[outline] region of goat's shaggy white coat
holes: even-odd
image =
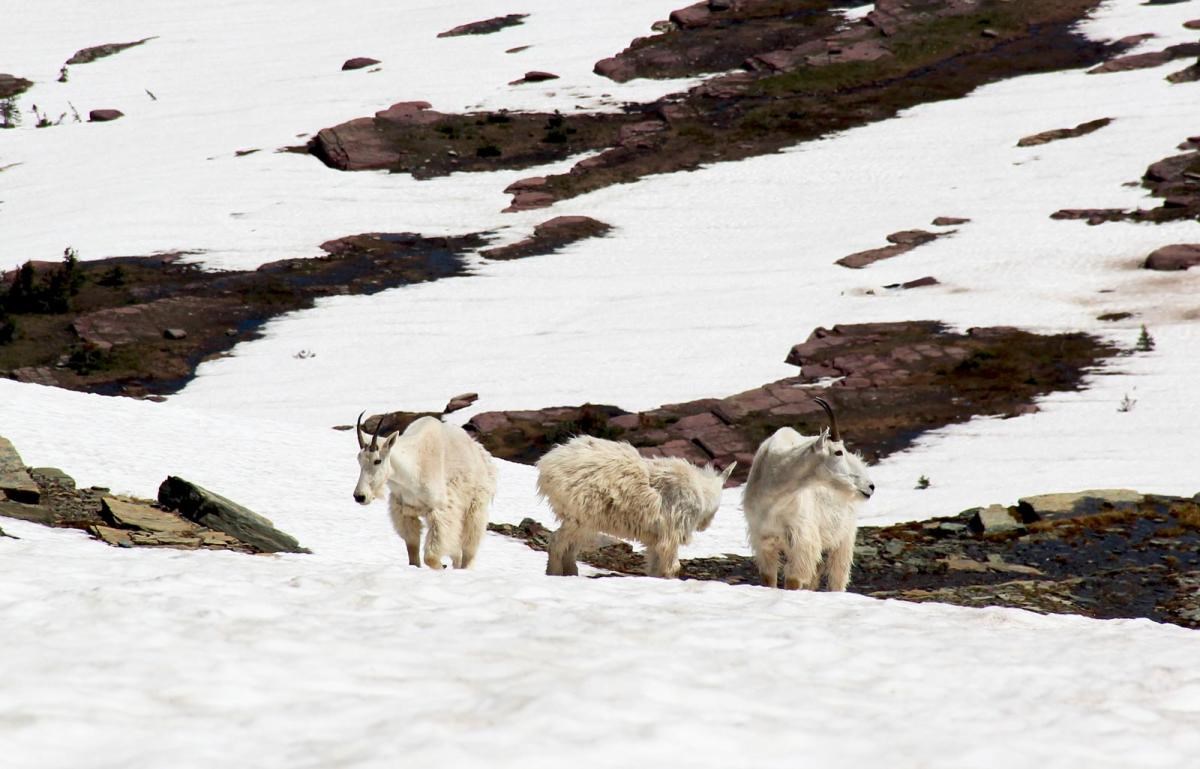
[[[353,496],[362,505],[387,492],[389,512],[393,526],[406,543],[410,565],[421,566],[420,545],[423,520],[427,527],[423,563],[434,569],[443,568],[443,556],[449,556],[455,569],[471,566],[486,530],[488,508],[495,494],[497,473],[491,455],[459,426],[445,423],[433,417],[423,417],[411,423],[403,433],[394,433],[373,450],[370,444],[359,451],[360,477]]]
[[[734,465],[721,473],[709,467],[701,468],[679,458],[643,458],[631,444],[580,435],[550,451],[539,460],[537,488],[561,524],[550,545],[547,573],[553,575],[577,575],[576,555],[597,532],[644,543],[650,576],[673,577],[679,575],[678,547],[689,542],[694,531],[705,531],[719,507],[722,488]]]
[[[743,493],[743,507],[748,526],[750,543],[765,586],[777,587],[780,553],[786,555],[785,588],[817,590],[823,570],[830,591],[844,591],[849,581],[857,526],[857,508],[875,489],[859,456],[846,452],[842,442],[831,440],[825,432],[815,437],[806,437],[785,426],[764,441],[758,449]]]

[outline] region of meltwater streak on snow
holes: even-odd
[[[488,35],[438,39],[437,32],[508,11],[484,0],[450,3],[385,3],[356,0],[339,4],[336,10],[317,2],[97,2],[86,4],[51,0],[8,7],[0,34],[0,69],[37,82],[18,102],[25,111],[23,127],[0,135],[0,166],[19,163],[3,172],[0,200],[0,269],[28,259],[53,259],[72,245],[83,259],[195,249],[214,268],[252,268],[270,260],[318,255],[317,245],[330,238],[367,231],[420,231],[426,234],[459,233],[480,223],[502,224],[497,212],[509,201],[500,191],[523,173],[483,174],[419,184],[406,175],[334,172],[311,157],[274,153],[280,147],[301,144],[316,130],[378,111],[397,101],[424,99],[436,109],[617,109],[623,102],[650,100],[698,81],[613,83],[590,72],[594,62],[619,51],[677,4],[666,0],[641,0],[588,8],[553,0],[530,0],[518,10],[530,14],[523,25]],[[107,58],[69,68],[68,83],[56,83],[60,66],[78,48],[156,36],[154,40]],[[89,109],[118,107],[126,116],[109,124],[72,123],[72,104],[86,121]],[[339,71],[343,60],[364,54],[383,61],[379,71]],[[533,69],[552,70],[561,80],[514,87],[506,84]],[[67,122],[47,129],[34,128],[33,104],[53,120],[65,113]],[[531,48],[514,55],[503,51],[522,44]],[[259,153],[237,158],[234,152],[253,149]]]

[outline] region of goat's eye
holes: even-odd
[[[842,456],[844,455],[844,451],[842,450],[838,450],[834,452],[836,456]]]
[[[381,459],[378,459],[374,460],[374,465],[380,465],[382,460]]]

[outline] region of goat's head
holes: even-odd
[[[823,431],[813,449],[822,457],[822,466],[825,472],[832,481],[850,491],[855,491],[865,498],[869,498],[874,493],[875,487],[869,476],[866,465],[860,456],[847,450],[840,434],[835,413],[829,403],[821,398],[814,398],[815,402],[827,413],[830,424],[828,431]]]
[[[365,505],[384,495],[390,474],[389,454],[399,434],[395,431],[380,444],[379,439],[379,429],[382,424],[382,417],[378,422],[369,442],[365,440],[362,425],[363,412],[359,415],[356,425],[356,435],[360,448],[357,458],[360,468],[360,474],[353,495],[356,502]]]
[[[726,482],[736,467],[737,461],[731,463],[722,472],[710,467],[704,467],[705,481],[707,482],[702,485],[703,507],[696,529],[702,532],[708,529],[720,505],[722,491]]]

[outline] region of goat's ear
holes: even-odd
[[[736,460],[727,466],[721,473],[721,480],[723,484],[728,480],[737,465]]]
[[[383,444],[382,449],[383,453],[391,450],[397,439],[401,432],[397,431],[391,434],[386,440]]]
[[[824,428],[820,432],[816,440],[813,444],[814,451],[820,451],[826,449],[829,438],[829,432],[828,428]]]

